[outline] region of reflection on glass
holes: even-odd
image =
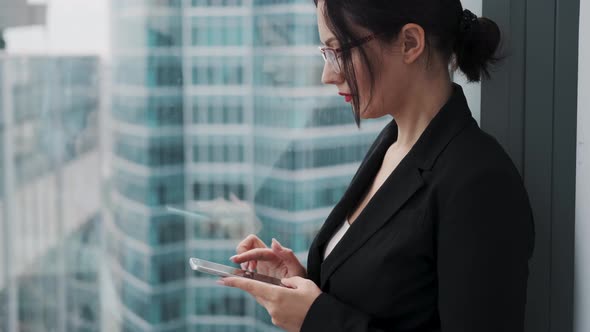
[[[216,285],[214,277],[193,273],[186,262],[192,256],[228,265],[238,241],[254,232],[267,242],[274,236],[305,260],[307,249],[334,204],[340,199],[370,144],[388,119],[368,121],[361,132],[356,129],[349,107],[335,91],[320,84],[323,62],[316,49],[319,43],[313,2],[306,0],[112,0],[109,21],[112,36],[112,50],[107,60],[91,56],[40,56],[0,55],[0,211],[0,331],[275,331],[267,312],[241,291]]]
[[[99,74],[99,61],[97,57],[83,56],[48,56],[0,55],[0,109],[2,116],[0,131],[1,158],[0,239],[0,331],[60,331],[86,329],[92,331],[99,331],[101,316],[100,305],[102,297],[99,286],[100,249],[102,222],[100,211],[98,132],[98,116],[100,101]]]

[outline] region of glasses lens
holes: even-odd
[[[336,73],[340,73],[340,65],[336,54],[334,50],[328,49],[327,49],[325,53],[327,61],[329,62],[333,69]]]

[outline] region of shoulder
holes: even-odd
[[[439,229],[450,227],[453,240],[456,240],[454,231],[462,227],[467,234],[476,234],[478,230],[483,232],[479,240],[502,238],[505,244],[509,241],[517,248],[522,248],[523,257],[530,258],[534,245],[534,228],[533,215],[528,194],[521,176],[509,155],[495,138],[481,130],[474,121],[473,125],[469,125],[450,141],[447,147],[440,155],[432,170],[437,211],[441,217],[438,224]],[[511,232],[504,231],[511,228]],[[496,233],[497,237],[491,236]]]
[[[447,207],[452,209],[454,204],[472,204],[486,200],[488,204],[497,204],[502,205],[517,204],[523,208],[529,205],[528,195],[521,176],[509,155],[495,138],[481,130],[475,120],[454,137],[440,154],[431,171],[430,180],[439,208]]]
[[[468,125],[451,140],[448,145],[441,153],[437,161],[434,165],[433,170],[443,176],[451,177],[453,182],[461,182],[461,179],[465,179],[484,176],[492,174],[503,175],[514,181],[522,181],[517,169],[509,155],[497,140],[492,136],[480,129],[476,122],[473,122]]]

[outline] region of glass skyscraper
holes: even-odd
[[[189,271],[188,258],[192,256],[227,264],[239,240],[250,232],[257,232],[267,242],[272,236],[295,250],[304,260],[307,248],[332,207],[342,195],[365,152],[383,125],[384,121],[367,121],[361,132],[356,129],[350,110],[334,88],[322,86],[320,80],[323,62],[319,54],[315,10],[312,1],[214,0],[112,0],[113,66],[111,129],[113,140],[112,176],[108,218],[104,218],[107,244],[108,286],[116,296],[106,309],[106,330],[141,331],[275,331],[268,315],[253,299],[239,290],[215,285],[215,278]],[[202,217],[176,213],[177,208],[197,212]]]
[[[100,109],[99,62],[96,56],[44,56],[0,54],[0,331],[98,331],[100,327],[100,306],[99,275],[101,222],[100,217],[100,185],[97,117]]]

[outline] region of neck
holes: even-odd
[[[416,84],[410,85],[409,90],[406,95],[408,97],[404,106],[398,109],[392,114],[398,127],[398,135],[395,144],[398,148],[409,149],[414,145],[428,125],[450,98],[453,89],[450,77],[448,75],[439,79],[431,80],[419,80]]]

